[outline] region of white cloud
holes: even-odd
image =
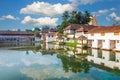
[[[69,0],[70,3],[71,1],[71,5],[75,7],[79,5],[80,4],[78,0]]]
[[[63,66],[50,65],[48,66],[40,66],[37,68],[38,67],[32,68],[24,68],[20,69],[20,71],[21,73],[26,75],[26,76],[36,80],[89,80],[87,79],[91,80],[94,80],[92,76],[86,75],[85,76],[81,75],[77,75],[73,72],[71,71],[65,72],[62,67]],[[90,74],[93,75],[95,74]]]
[[[11,63],[10,62],[8,63],[4,62],[0,62],[0,65],[6,67],[12,67],[18,64],[19,63],[13,63],[15,62]]]
[[[62,3],[53,4],[53,5],[49,3],[45,2],[34,2],[30,5],[25,6],[27,7],[21,9],[20,12],[20,13],[27,14],[35,14],[47,16],[54,16],[62,14],[64,11],[72,11],[76,8],[74,7],[70,4],[60,4]]]
[[[99,0],[80,0],[80,3],[83,4],[92,4],[98,1]]]
[[[56,26],[57,24],[58,18],[55,18],[45,17],[34,19],[36,18],[31,18],[30,16],[26,16],[24,19],[24,21],[23,19],[21,23],[24,24],[35,26]]]
[[[99,16],[103,14],[105,14],[109,11],[106,9],[102,9],[104,10],[99,10],[96,12],[92,12],[93,15]]]
[[[118,17],[117,16],[115,12],[111,13],[109,16],[112,18]]]
[[[15,17],[11,15],[5,15],[7,16],[2,16],[0,19],[1,20],[9,19],[14,20],[18,20],[20,18],[16,17]]]
[[[112,11],[117,10],[114,8],[109,9]]]
[[[115,14],[117,13],[114,12],[110,14],[109,17],[114,20],[118,22],[120,21],[120,17]]]
[[[92,12],[93,15],[100,16],[100,15],[108,13],[108,12],[116,10],[115,8],[112,8],[108,9],[99,10],[96,12]]]
[[[75,4],[77,5],[80,4],[86,5],[87,4],[92,4],[99,1],[103,1],[101,0],[68,0],[73,3],[72,4],[76,5]]]
[[[98,13],[100,14],[104,14],[108,12],[108,10],[106,9],[102,10],[99,10]]]
[[[106,19],[107,21],[111,21],[109,17],[106,17]]]

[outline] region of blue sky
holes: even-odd
[[[98,22],[100,26],[110,26],[115,21],[120,21],[120,0],[0,0],[0,30],[4,30],[19,29],[23,30],[27,29],[31,29],[35,27],[47,26],[51,26],[54,27],[61,23],[61,17],[63,12],[66,11],[71,11],[75,10],[82,11],[88,10],[91,14],[92,15],[96,15],[97,19]]]

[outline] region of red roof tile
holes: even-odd
[[[112,32],[120,32],[120,26],[110,26],[106,27],[102,26],[103,27],[99,27],[89,30],[89,33],[96,33],[107,32],[105,33]]]
[[[32,32],[20,31],[0,31],[0,35],[34,35],[34,33]]]
[[[74,29],[75,30],[81,27],[80,26],[79,24],[71,24],[64,29],[65,30]]]

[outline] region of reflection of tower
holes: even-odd
[[[91,17],[91,21],[87,24],[91,25],[98,26],[98,22],[97,21],[96,16],[91,16],[90,19]]]

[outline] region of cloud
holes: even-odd
[[[108,10],[106,9],[102,10],[99,10],[98,13],[100,14],[104,14],[108,12]]]
[[[106,19],[107,21],[111,21],[109,17],[106,17]]]
[[[54,16],[59,15],[65,12],[66,11],[72,11],[76,8],[74,7],[70,4],[60,4],[62,3],[53,4],[53,5],[49,3],[45,2],[34,2],[30,5],[25,6],[27,7],[21,9],[20,12],[22,14],[34,14],[48,16]]]
[[[76,5],[75,4],[77,5],[80,4],[84,5],[88,4],[92,4],[99,1],[103,1],[101,0],[68,0],[73,3],[72,4]]]
[[[109,9],[112,11],[117,10],[114,8]]]
[[[96,12],[92,12],[93,15],[99,16],[103,14],[105,14],[110,10],[104,9],[103,10],[99,10]]]
[[[98,16],[108,13],[108,12],[116,10],[115,8],[112,8],[108,9],[99,10],[96,12],[92,12],[92,14]]]
[[[115,14],[117,13],[114,12],[110,14],[109,17],[114,20],[118,22],[120,21],[120,17]]]
[[[80,3],[85,5],[88,4],[92,4],[100,0],[80,0]]]
[[[7,16],[2,16],[0,19],[1,20],[9,19],[12,20],[18,20],[20,18],[16,17],[15,17],[11,15],[5,15]]]
[[[35,19],[36,18],[31,18],[30,16],[26,16],[24,19],[24,21],[23,19],[21,23],[24,24],[35,26],[56,26],[57,24],[58,18],[53,18],[47,17],[43,17]]]
[[[109,16],[112,18],[118,17],[117,16],[115,12],[111,13]]]
[[[19,63],[13,63],[15,62],[11,63],[10,62],[8,63],[4,62],[0,62],[0,65],[6,67],[12,67],[18,64]]]
[[[20,72],[28,77],[29,77],[35,80],[89,80],[87,79],[92,80],[94,80],[92,76],[87,75],[83,76],[82,73],[79,73],[75,74],[74,72],[70,71],[65,73],[62,67],[63,66],[50,65],[48,66],[41,66],[33,68],[24,68],[20,69]],[[95,74],[90,74],[93,75]]]

